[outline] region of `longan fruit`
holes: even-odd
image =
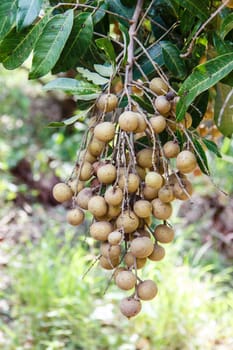
[[[163,182],[164,180],[162,176],[158,173],[154,171],[151,171],[146,174],[145,181],[146,185],[155,189],[158,190],[163,186]]]
[[[63,183],[57,183],[53,188],[52,193],[54,198],[57,202],[62,203],[66,201],[71,200],[73,196],[73,193],[71,189],[67,184]]]
[[[176,198],[182,200],[188,200],[192,194],[193,193],[193,189],[192,185],[190,181],[186,179],[182,179],[181,182],[183,186],[181,186],[177,181],[175,184],[173,190],[173,192]]]
[[[156,243],[154,246],[154,248],[151,254],[151,255],[148,256],[148,260],[149,259],[152,261],[159,261],[163,259],[165,255],[165,251],[164,247],[163,247],[160,245]]]
[[[115,127],[113,123],[111,122],[102,122],[95,126],[94,131],[94,136],[99,140],[103,142],[107,143],[113,139],[115,135]]]
[[[158,290],[157,286],[154,281],[150,280],[146,280],[144,281],[139,283],[139,284],[137,287],[137,293],[138,297],[142,300],[152,300],[157,294]]]
[[[116,268],[113,275],[114,279],[114,282],[116,278],[119,273],[119,272],[123,271],[127,270],[126,269],[120,266],[119,268],[119,266],[117,267]]]
[[[140,179],[138,175],[131,173],[126,177],[126,175],[121,175],[118,182],[119,187],[123,190],[126,186],[129,193],[133,193],[137,191],[139,187],[140,181]]]
[[[98,222],[94,222],[90,227],[90,235],[95,239],[101,241],[105,241],[108,239],[108,235],[113,231],[113,225],[110,223],[106,221],[100,221]]]
[[[180,147],[178,143],[173,141],[170,141],[166,142],[163,146],[163,151],[166,158],[172,158],[177,157],[177,156],[180,152]]]
[[[88,208],[88,203],[90,199],[93,195],[93,193],[91,189],[89,188],[83,188],[78,194],[76,198],[76,203],[83,209],[87,210]]]
[[[118,266],[120,261],[119,257],[113,258],[112,259],[104,257],[105,256],[101,256],[99,260],[99,263],[101,267],[107,270],[111,270]]]
[[[108,242],[112,245],[117,245],[121,242],[122,238],[122,233],[118,231],[114,231],[110,233],[109,232],[108,238]]]
[[[107,212],[107,204],[102,196],[98,195],[96,195],[91,198],[88,203],[88,211],[95,216],[100,217],[104,216]]]
[[[110,164],[105,164],[98,168],[97,173],[97,177],[100,182],[101,183],[106,184],[110,184],[116,179],[117,173],[116,168],[114,165]]]
[[[104,242],[103,242],[100,247],[100,251],[101,255],[107,258],[114,259],[112,258],[118,257],[120,256],[121,250],[120,246],[118,245],[113,245],[113,246],[108,243]]]
[[[85,216],[84,217],[84,212],[79,208],[75,208],[70,210],[67,212],[67,219],[68,223],[74,226],[77,226],[83,223]]]
[[[137,165],[135,167],[136,172],[142,180],[144,180],[146,175],[146,173],[145,169]]]
[[[159,219],[160,220],[166,220],[171,216],[172,212],[172,207],[170,203],[164,203],[158,198],[157,198],[152,201],[152,212],[155,218]]]
[[[135,234],[139,234],[140,237],[146,237],[150,238],[151,236],[149,232],[148,230],[147,232],[147,230],[143,228],[144,229],[138,229],[136,233],[135,231]]]
[[[83,181],[81,181],[76,178],[74,179],[69,181],[69,185],[73,193],[74,194],[79,193],[84,187],[85,186],[85,182]]]
[[[154,235],[157,241],[159,241],[161,243],[169,243],[173,241],[174,237],[174,230],[166,225],[162,224],[157,226],[156,227],[154,231]]]
[[[81,151],[80,156],[80,163],[83,159],[84,163],[86,161],[92,164],[95,162],[96,162],[96,157],[91,154],[88,150],[85,149]]]
[[[190,113],[186,112],[184,119],[180,122],[186,129],[187,127],[187,129],[191,127],[192,123],[192,117]]]
[[[89,144],[87,150],[88,148],[89,153],[94,156],[96,157],[100,156],[104,149],[106,145],[107,144],[102,141],[98,140],[97,138],[93,137],[93,138]]]
[[[131,233],[135,231],[138,228],[139,224],[139,220],[135,213],[134,212],[130,210],[126,210],[117,218],[116,223],[116,227],[119,229],[124,229],[122,230],[126,233]]]
[[[129,297],[122,299],[120,303],[120,310],[122,314],[128,318],[134,317],[135,316],[140,312],[142,307],[141,304],[140,300],[136,299],[132,297]]]
[[[167,203],[168,203],[174,200],[174,195],[172,186],[164,185],[166,186],[163,186],[160,190],[159,188],[158,197],[162,202]]]
[[[110,186],[106,191],[104,197],[106,201],[109,205],[116,206],[120,205],[123,199],[123,193],[120,187],[114,187]]]
[[[108,208],[107,214],[111,219],[116,218],[120,215],[121,211],[121,206],[115,206],[109,205]]]
[[[137,258],[130,252],[129,252],[125,255],[124,260],[124,261],[128,268],[130,268],[134,267],[134,264],[136,258],[136,265],[137,269],[140,269],[145,266],[147,259],[148,258]]]
[[[79,172],[79,179],[82,181],[86,181],[90,179],[92,175],[93,171],[93,169],[92,164],[88,162],[84,162],[81,166],[80,174],[78,169],[77,172],[78,174]]]
[[[197,161],[195,156],[191,151],[185,150],[178,154],[176,161],[176,166],[178,170],[182,173],[189,173],[193,171],[196,167],[197,165]]]
[[[144,168],[151,168],[153,164],[152,158],[153,156],[153,150],[150,148],[147,148],[140,150],[136,155],[137,164],[141,167]],[[156,161],[156,157],[154,157],[154,162]]]
[[[143,115],[139,113],[137,113],[138,123],[138,125],[134,132],[137,133],[143,133],[147,127],[146,121],[145,118],[147,118]]]
[[[165,115],[170,111],[171,107],[171,102],[167,100],[165,96],[158,96],[155,101],[155,106],[157,110],[160,114]]]
[[[138,127],[139,123],[138,114],[137,112],[127,111],[126,111],[122,113],[119,118],[119,125],[122,130],[129,132],[135,132],[135,131]]]
[[[154,247],[153,243],[151,239],[147,237],[138,237],[134,239],[133,239],[130,246],[130,250],[133,255],[137,258],[145,258],[149,256],[152,252],[154,248]]]
[[[118,287],[123,290],[128,290],[132,289],[135,285],[137,280],[135,275],[130,271],[125,270],[118,273],[115,279],[115,282]]]
[[[160,95],[165,95],[168,91],[168,85],[161,78],[157,77],[158,78],[153,78],[150,82],[149,86],[150,88],[155,94]]]
[[[144,199],[151,201],[152,200],[156,198],[157,198],[158,194],[158,190],[154,188],[149,186],[146,184],[143,188],[142,194],[143,194]]]
[[[136,215],[140,218],[146,218],[150,216],[152,211],[152,205],[149,201],[145,200],[139,200],[135,202],[134,205],[133,209]]]
[[[116,95],[112,94],[102,94],[99,98],[97,102],[97,107],[100,111],[105,112],[110,112],[116,109],[118,104],[118,99]]]
[[[154,132],[158,134],[164,131],[166,127],[166,120],[163,116],[160,115],[150,118],[150,123],[152,128]]]

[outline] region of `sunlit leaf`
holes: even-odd
[[[16,20],[16,24],[17,30],[21,30],[26,27],[32,24],[37,17],[40,11],[42,3],[42,0],[18,0],[18,7]]]

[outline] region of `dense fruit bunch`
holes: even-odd
[[[96,102],[83,148],[79,153],[78,159],[73,172],[67,183],[58,183],[53,189],[54,198],[59,202],[72,201],[73,208],[67,212],[67,221],[74,226],[80,225],[84,221],[86,209],[94,216],[90,228],[90,234],[93,239],[99,242],[100,254],[99,263],[102,268],[108,270],[113,270],[113,277],[116,284],[122,290],[133,290],[132,294],[121,301],[120,306],[121,312],[129,318],[138,314],[141,309],[141,300],[150,300],[157,295],[157,286],[153,280],[141,280],[138,275],[138,271],[149,261],[156,262],[164,258],[165,250],[161,244],[166,244],[172,241],[174,237],[174,232],[168,221],[172,213],[172,203],[175,199],[186,200],[192,195],[192,185],[186,174],[193,172],[197,165],[193,144],[188,137],[187,129],[192,126],[192,117],[188,112],[182,123],[175,123],[175,111],[178,98],[169,88],[169,83],[164,81],[160,78],[154,78],[148,85],[140,83],[140,94],[145,91],[155,112],[150,115],[132,98],[126,108],[120,108],[119,104],[120,97],[112,93],[104,93]],[[184,142],[180,143],[177,137],[177,131],[182,135]]]

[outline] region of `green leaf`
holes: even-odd
[[[220,33],[221,38],[224,39],[228,33],[232,30],[233,30],[233,13],[231,13],[226,17],[225,17],[221,24],[219,33]]]
[[[111,77],[113,74],[113,69],[112,65],[106,65],[94,64],[94,69],[95,67],[96,72],[105,77]]]
[[[72,28],[73,22],[73,10],[69,10],[63,14],[56,15],[47,23],[44,29],[35,46],[31,72],[30,71],[29,78],[31,79],[35,79],[40,77],[48,73],[53,67],[57,61],[62,51],[70,33]]]
[[[160,44],[162,48],[163,57],[166,68],[171,72],[173,76],[181,80],[185,78],[187,72],[186,71],[186,67],[183,59],[180,57],[180,53],[179,49],[175,45],[168,41],[162,41]]]
[[[116,56],[113,45],[112,44],[110,39],[106,38],[100,38],[95,40],[96,44],[100,49],[104,51],[108,59],[112,64],[115,68],[116,62]]]
[[[208,165],[208,161],[204,150],[203,150],[202,146],[198,140],[193,138],[193,140],[192,140],[195,147],[195,149],[194,151],[196,155],[197,162],[201,170],[204,174],[208,175],[210,174]]]
[[[16,26],[18,31],[22,30],[23,28],[27,27],[32,24],[37,17],[40,11],[42,3],[42,0],[18,0],[18,8],[16,20]]]
[[[109,81],[109,79],[107,79],[94,72],[89,71],[89,70],[82,67],[77,67],[77,71],[85,78],[89,81],[92,81],[94,84],[99,85],[103,85],[108,83]]]
[[[127,61],[127,50],[129,43],[130,39],[129,37],[128,28],[127,28],[122,24],[120,22],[119,28],[122,34],[123,39],[124,43],[124,47],[123,62],[126,63]]]
[[[109,6],[109,10],[117,14],[127,18],[130,19],[132,18],[134,11],[134,7],[128,7],[123,5],[120,0],[107,0],[108,6]],[[117,18],[119,21],[127,26],[129,26],[129,22],[123,19],[119,18]]]
[[[192,104],[189,109],[189,113],[191,114],[192,118],[192,126],[193,128],[197,128],[201,121],[202,120],[207,108],[209,97],[209,92],[210,91],[206,90],[197,97]]]
[[[213,43],[216,50],[218,54],[219,55],[224,54],[229,52],[229,53],[233,51],[233,45],[232,43],[228,41],[224,41],[218,34],[214,32],[212,37],[213,39]]]
[[[43,29],[49,18],[49,14],[45,15],[36,25],[25,29],[20,32],[16,32],[16,28],[12,29],[10,33],[4,38],[0,45],[0,61],[6,69],[14,69],[22,65],[23,62],[27,59]]]
[[[207,19],[208,19],[209,15],[208,6],[208,1],[202,0],[203,1],[191,0],[181,0],[183,1],[179,1],[180,5],[189,11],[192,16],[196,16],[197,17],[203,21]]]
[[[79,111],[76,115],[71,117],[67,119],[62,122],[52,122],[48,124],[48,127],[52,128],[56,127],[55,128],[59,127],[68,126],[73,124],[78,121],[79,121],[83,122],[90,109],[89,109],[85,111]]]
[[[137,102],[142,108],[148,112],[153,114],[155,112],[153,106],[152,108],[151,104],[146,101],[142,98],[137,95],[133,95],[131,96],[133,100]]]
[[[3,0],[5,1],[0,1],[0,40],[2,40],[5,36],[11,29],[16,19],[17,7],[17,0]]]
[[[51,128],[55,128],[64,127],[65,126],[64,122],[52,122],[48,124],[47,127]]]
[[[156,44],[151,47],[151,48],[147,50],[147,52],[151,59],[152,60],[150,61],[145,53],[143,53],[141,57],[138,59],[138,63],[140,66],[142,70],[148,77],[152,75],[154,76],[155,74],[155,69],[152,63],[150,62],[153,61],[155,65],[162,66],[164,63],[162,52],[161,42],[160,44]],[[142,77],[142,74],[138,68],[134,68],[134,79],[136,80]]]
[[[108,3],[104,2],[98,9],[94,14],[93,17],[93,24],[95,25],[101,21],[104,17],[106,14],[105,10],[109,9],[108,8]]]
[[[215,114],[214,117],[216,125],[221,132],[224,136],[231,137],[233,133],[233,91],[232,87],[229,86],[221,83],[219,83],[216,89],[217,93],[214,110]]]
[[[47,91],[50,90],[60,90],[70,94],[76,95],[77,99],[84,100],[90,100],[95,99],[100,95],[101,91],[101,89],[97,86],[85,81],[72,79],[70,78],[57,78],[44,86],[43,89]]]
[[[216,83],[222,79],[233,70],[233,52],[231,52],[217,57],[203,64],[199,65],[195,68],[193,72],[184,82],[181,86],[178,93],[181,97],[177,105],[176,112],[177,110],[177,121],[181,121],[184,117],[187,110],[196,97],[204,91],[215,85]]]
[[[220,153],[218,148],[215,142],[203,138],[202,141],[208,149],[210,151],[215,154],[220,158],[222,157],[221,153]]]
[[[93,33],[93,28],[92,17],[90,13],[82,13],[75,17],[74,20],[73,27],[71,31],[70,35],[63,50],[59,59],[53,70],[53,73],[57,73],[62,71],[66,71],[72,68],[75,68],[79,59],[84,56],[88,49],[92,39]]]

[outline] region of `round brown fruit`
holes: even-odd
[[[109,205],[108,207],[107,216],[108,214],[109,218],[113,218],[111,219],[118,217],[120,215],[121,211],[121,207],[119,206],[115,206]]]
[[[160,95],[165,95],[168,91],[168,86],[162,79],[157,77],[152,79],[149,85],[150,88],[155,94]]]
[[[189,180],[185,179],[181,179],[182,186],[177,182],[175,183],[173,191],[176,198],[181,200],[185,200],[189,199],[193,192],[193,188],[191,183]]]
[[[137,113],[138,123],[138,125],[134,132],[137,133],[143,133],[145,130],[147,126],[145,116],[139,113]]]
[[[126,111],[122,113],[119,118],[119,125],[122,130],[129,132],[135,132],[135,131],[138,127],[139,123],[138,118],[138,114],[139,113],[130,111]]]
[[[142,300],[152,300],[157,294],[158,290],[157,286],[154,281],[150,280],[146,280],[144,281],[139,283],[139,284],[137,287],[137,293],[138,297]]]
[[[117,173],[115,166],[114,166],[111,164],[106,164],[98,168],[97,173],[98,181],[99,179],[100,183],[106,184],[110,184],[116,179]]]
[[[101,95],[97,102],[97,107],[100,111],[105,112],[110,112],[116,109],[118,104],[118,99],[116,95],[112,94],[105,94]]]
[[[163,183],[163,177],[158,173],[153,171],[146,173],[145,181],[146,185],[155,189],[158,190],[162,187]]]
[[[118,187],[113,187],[111,186],[106,190],[104,198],[109,205],[116,206],[120,205],[122,201],[123,197],[123,193],[122,190]]]
[[[151,239],[147,237],[139,237],[132,240],[130,248],[131,253],[137,258],[145,258],[149,256],[152,252],[154,247],[153,243]]]
[[[146,173],[145,169],[140,167],[141,166],[136,165],[135,168],[136,172],[142,180],[144,180],[146,175]]]
[[[158,194],[158,190],[149,186],[146,184],[143,189],[142,193],[144,198],[145,199],[150,201],[156,198],[157,198]]]
[[[121,175],[118,182],[119,187],[120,187],[123,191],[126,186],[129,193],[133,193],[137,191],[139,187],[140,181],[140,179],[138,175],[131,173],[126,177],[125,175]]]
[[[83,211],[79,208],[75,208],[70,210],[67,212],[67,219],[68,223],[74,226],[77,226],[83,223],[85,216]]]
[[[132,297],[129,297],[122,299],[120,303],[120,310],[122,314],[128,318],[134,317],[135,316],[140,312],[142,307],[141,304],[140,300],[136,299]]]
[[[52,193],[54,198],[57,202],[62,203],[64,202],[72,199],[73,193],[71,189],[67,184],[63,183],[57,183],[53,188]]]
[[[108,258],[112,259],[120,256],[121,250],[120,246],[118,245],[113,245],[113,246],[108,243],[104,242],[103,242],[100,247],[100,251],[101,255],[107,258]]]
[[[76,178],[74,179],[70,181],[69,180],[69,185],[73,193],[73,194],[77,194],[78,193],[84,188],[85,184],[85,182],[81,181]]]
[[[148,260],[149,259],[153,261],[159,261],[163,259],[165,255],[165,249],[160,245],[156,243],[154,246],[154,248],[150,256],[148,256]]]
[[[118,273],[115,279],[116,284],[120,289],[124,290],[128,290],[132,289],[135,285],[137,280],[135,275],[130,271],[125,270]]]
[[[162,202],[167,203],[168,203],[174,200],[174,198],[173,187],[168,185],[163,186],[161,189],[160,189],[158,193],[158,197]]]
[[[95,239],[101,241],[105,241],[108,239],[108,235],[113,231],[113,225],[110,223],[106,221],[100,221],[98,222],[94,222],[90,227],[90,235]]]
[[[174,237],[174,230],[166,225],[161,224],[161,225],[156,226],[154,233],[154,235],[157,241],[159,241],[161,243],[169,243],[173,241]]]
[[[116,225],[118,229],[124,229],[122,230],[126,233],[131,233],[135,231],[138,228],[139,224],[139,220],[138,218],[133,211],[126,210],[118,217],[116,221]]]
[[[169,141],[165,143],[163,147],[163,151],[166,158],[172,158],[177,157],[177,156],[180,152],[180,148],[178,143],[173,141]]]
[[[180,122],[184,127],[188,129],[189,128],[191,127],[192,123],[192,115],[191,117],[190,113],[186,112],[184,119]]]
[[[115,135],[115,127],[113,123],[109,122],[103,122],[96,125],[96,127],[94,129],[94,136],[99,140],[107,143],[113,139]]]
[[[100,217],[104,216],[107,212],[107,204],[102,196],[96,195],[91,198],[88,203],[88,211],[95,216]]]
[[[146,218],[150,216],[152,211],[152,205],[149,201],[145,200],[139,200],[137,201],[136,201],[133,208],[136,215],[140,218]]]
[[[100,266],[105,269],[107,270],[111,270],[118,266],[120,261],[119,258],[120,257],[109,259],[111,258],[107,258],[103,256],[101,256],[99,260]]]
[[[171,103],[167,100],[165,96],[158,96],[155,101],[155,106],[157,110],[160,114],[165,115],[170,111],[171,107]]]
[[[152,128],[154,132],[159,134],[160,133],[164,131],[166,127],[166,120],[163,116],[159,115],[151,118],[150,119],[150,123]]]
[[[197,161],[195,156],[191,151],[185,150],[178,154],[176,161],[176,166],[178,170],[182,173],[189,173],[193,171],[196,167],[197,165]]]
[[[122,233],[118,231],[115,231],[111,232],[108,236],[108,242],[112,245],[116,245],[120,244],[120,243],[122,239]]]
[[[91,198],[93,195],[93,193],[91,189],[89,188],[83,188],[78,194],[76,198],[76,203],[83,209],[87,210],[88,208],[88,203]]]
[[[86,181],[90,179],[92,175],[93,171],[93,169],[92,164],[88,162],[84,162],[81,166],[80,174],[79,172],[79,168],[77,171],[78,174],[79,173],[79,178],[82,181]]]
[[[94,137],[93,138],[91,141],[88,146],[88,150],[90,154],[96,157],[100,156],[105,147],[106,144],[103,142]]]
[[[96,162],[96,157],[91,154],[90,152],[85,149],[82,152],[81,150],[80,157],[80,162],[83,161],[85,162],[86,161],[92,164],[95,162]]]
[[[150,148],[146,148],[139,151],[136,156],[137,164],[142,168],[151,168],[153,164],[152,158],[153,156],[153,150]],[[155,158],[154,161],[156,161],[156,157],[153,158]]]
[[[146,264],[147,258],[137,258],[130,252],[129,252],[125,255],[124,260],[124,261],[128,268],[130,268],[134,267],[135,260],[136,258],[136,265],[137,269],[141,269]]]
[[[159,219],[160,220],[166,220],[171,216],[172,212],[172,207],[170,203],[164,203],[158,198],[157,198],[152,201],[152,212],[155,218]]]

